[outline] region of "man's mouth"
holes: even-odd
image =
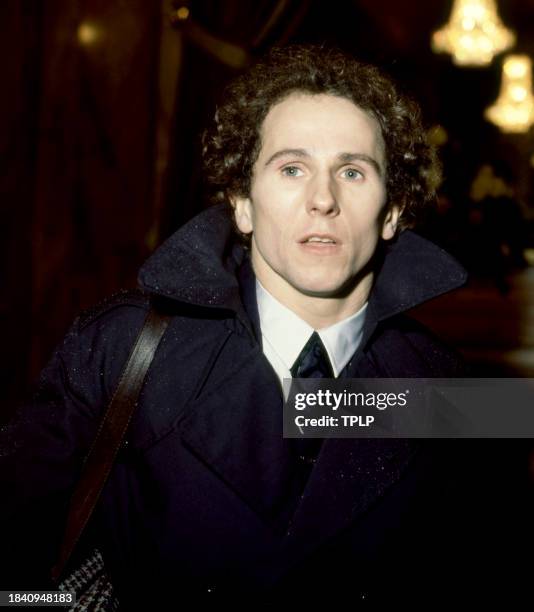
[[[326,234],[311,234],[304,237],[300,242],[302,244],[328,244],[326,245],[338,244],[340,241],[334,236]]]

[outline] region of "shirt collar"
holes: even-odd
[[[258,309],[262,334],[276,352],[289,370],[315,329],[299,317],[275,298],[256,279]],[[329,327],[317,331],[327,351],[335,376],[339,375],[357,349],[361,340],[367,302],[356,313]]]

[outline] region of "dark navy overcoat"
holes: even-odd
[[[353,610],[366,601],[402,603],[454,601],[465,596],[492,598],[511,561],[503,559],[513,524],[505,529],[497,521],[509,516],[502,465],[480,440],[326,439],[302,492],[295,488],[295,463],[290,442],[282,437],[282,396],[275,373],[262,353],[252,275],[245,248],[235,243],[227,212],[218,206],[199,215],[170,238],[142,267],[139,278],[141,291],[121,294],[78,318],[44,371],[32,401],[22,408],[2,434],[0,468],[7,585],[35,589],[44,584],[57,552],[68,499],[107,403],[152,300],[173,315],[149,373],[131,426],[82,547],[98,543],[124,609],[179,610],[188,597],[259,607],[270,602],[350,602]],[[457,355],[402,312],[465,283],[465,272],[446,252],[411,231],[405,231],[384,251],[369,303],[362,342],[343,375],[354,377],[436,377],[464,375]]]

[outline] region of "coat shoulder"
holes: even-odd
[[[123,314],[130,307],[147,311],[150,307],[150,296],[139,289],[132,289],[130,290],[122,290],[113,294],[91,307],[85,310],[79,315],[78,322],[80,332],[105,315],[120,308]]]

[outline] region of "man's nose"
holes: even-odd
[[[327,215],[337,214],[339,211],[334,181],[329,174],[316,175],[310,184],[310,190],[308,200],[308,211],[314,213],[319,213]]]

